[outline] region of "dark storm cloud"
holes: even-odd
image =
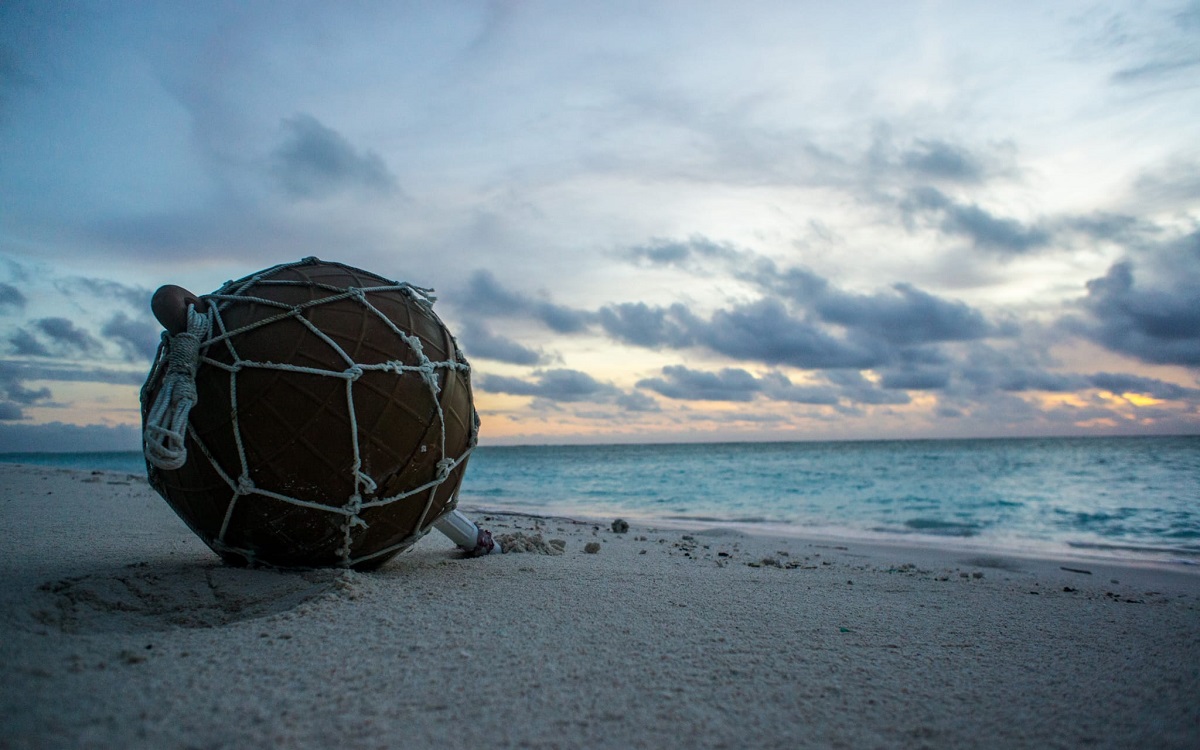
[[[321,198],[348,189],[387,194],[398,190],[397,182],[380,155],[370,151],[359,151],[343,136],[308,114],[298,114],[283,121],[284,142],[273,154],[273,173],[286,193],[291,197],[304,199]]]
[[[610,384],[602,383],[586,373],[568,369],[540,370],[532,374],[535,380],[526,380],[514,377],[495,375],[485,375],[478,380],[480,389],[489,392],[533,397],[559,402],[606,401],[619,395],[620,391]]]
[[[162,328],[145,320],[135,319],[119,311],[101,328],[101,334],[113,341],[119,346],[128,361],[148,361],[154,357],[160,343]]]
[[[519,365],[537,365],[546,361],[544,355],[513,340],[493,332],[484,323],[468,322],[459,336],[468,359],[487,359]]]
[[[1042,248],[1051,243],[1052,235],[1047,229],[1037,226],[1027,226],[1014,219],[996,216],[976,205],[956,202],[935,188],[926,186],[912,189],[900,207],[909,218],[927,216],[940,218],[939,227],[944,233],[966,237],[979,249],[998,253],[1002,255],[1018,255]]]
[[[1200,278],[1194,269],[1200,268],[1200,252],[1182,253],[1181,261],[1197,264],[1190,267],[1179,267],[1177,278],[1154,285],[1139,284],[1135,278],[1133,262],[1125,261],[1114,264],[1105,276],[1086,282],[1087,294],[1081,303],[1092,319],[1085,321],[1068,321],[1066,325],[1077,329],[1096,342],[1114,351],[1130,355],[1149,363],[1200,366],[1200,284],[1196,283]],[[1195,244],[1199,235],[1193,235],[1190,239]]]
[[[0,283],[0,312],[23,309],[28,300],[22,292],[11,284],[4,283]]]

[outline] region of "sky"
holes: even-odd
[[[138,450],[138,393],[161,335],[147,302],[158,285],[175,283],[199,293],[272,265],[315,255],[437,290],[436,309],[469,357],[483,444],[1200,434],[1200,2],[844,2],[653,0],[602,2],[6,2],[0,5],[0,450]]]

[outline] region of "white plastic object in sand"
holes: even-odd
[[[503,552],[500,543],[494,539],[489,531],[481,529],[473,522],[458,510],[453,510],[434,522],[433,527],[446,536],[471,557]]]

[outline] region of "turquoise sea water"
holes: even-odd
[[[717,525],[772,532],[931,543],[1004,552],[1100,557],[1200,564],[1200,437],[1145,437],[914,441],[480,447],[471,457],[460,495],[464,506],[598,519],[622,518],[658,524]],[[0,455],[2,461],[139,473],[145,469],[139,453]]]

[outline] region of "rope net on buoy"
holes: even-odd
[[[236,547],[227,541],[236,510],[263,497],[338,518],[343,542],[335,551],[340,565],[354,566],[403,550],[422,538],[437,518],[454,508],[458,494],[436,509],[439,487],[464,463],[478,442],[479,418],[473,407],[455,417],[469,433],[463,449],[447,446],[447,415],[440,395],[450,373],[460,373],[469,386],[470,366],[432,309],[433,291],[400,281],[358,286],[337,286],[309,278],[278,278],[286,271],[319,264],[374,278],[358,269],[308,258],[296,263],[282,264],[230,283],[201,298],[204,311],[189,306],[187,330],[174,335],[165,333],[141,396],[145,418],[144,451],[153,483],[156,473],[178,470],[189,461],[205,461],[228,488],[229,500],[216,534],[204,540],[218,552],[230,552],[255,562],[256,550]],[[288,491],[286,486],[262,486],[253,479],[260,471],[247,448],[246,404],[239,401],[239,390],[248,376],[265,372],[342,381],[346,436],[328,435],[326,450],[306,444],[318,463],[333,445],[340,456],[349,445],[348,463],[338,469],[346,493],[336,498]],[[371,472],[362,442],[373,438],[360,427],[360,418],[378,424],[379,413],[362,414],[358,401],[370,398],[377,408],[381,393],[400,393],[400,387],[380,379],[419,379],[434,407],[431,424],[415,426],[436,439],[420,444],[419,453],[436,450],[436,471],[418,485],[386,494],[379,474]],[[425,501],[410,535],[381,549],[360,552],[355,545],[355,531],[368,528],[368,511],[423,497]],[[289,355],[297,361],[272,361],[239,351],[239,342],[254,336],[264,342],[262,329],[282,324],[302,326],[326,347],[314,358],[297,346]],[[360,340],[350,347],[345,336],[330,335],[311,320],[320,308],[341,305],[327,313],[360,328],[362,338],[379,323],[392,334],[388,343],[400,342],[398,350],[385,357],[374,347],[368,362],[357,362],[347,348],[365,350]],[[403,329],[379,307],[395,306],[396,294],[420,308],[445,333],[447,358],[431,360],[417,334]],[[194,410],[215,414],[228,410],[233,447],[209,444],[188,415]],[[228,404],[198,401],[196,379],[200,368],[215,368],[228,376]],[[300,288],[302,301],[290,302],[263,296],[269,289]],[[245,317],[246,305],[261,317],[246,324],[231,320]],[[354,322],[344,303],[351,303],[365,322]],[[234,461],[218,461],[217,453],[235,456]],[[372,380],[368,390],[362,390],[364,378]],[[189,455],[188,444],[200,454]],[[313,408],[328,409],[323,402]]]

